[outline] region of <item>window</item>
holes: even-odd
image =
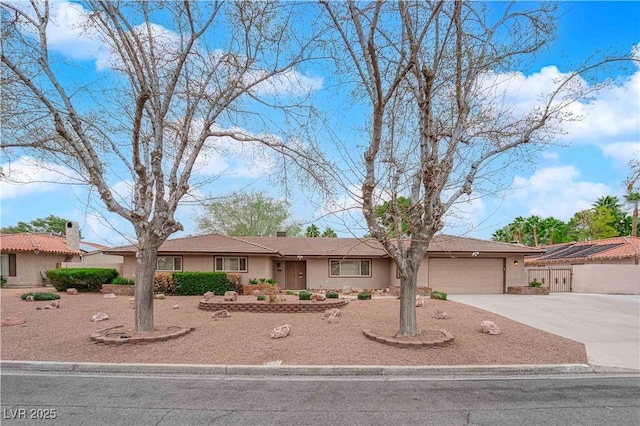
[[[0,257],[0,275],[7,277],[8,276],[16,276],[16,254],[2,254]]]
[[[156,271],[182,271],[182,257],[178,256],[157,256],[157,266]]]
[[[247,272],[247,257],[215,257],[215,271],[232,272]]]
[[[342,277],[347,276],[359,276],[366,277],[371,276],[371,260],[330,260],[330,276]]]

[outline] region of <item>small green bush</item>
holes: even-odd
[[[266,299],[266,295],[262,294],[261,294],[257,296],[257,300],[260,301],[265,301]]]
[[[46,276],[57,291],[65,291],[69,288],[75,288],[79,291],[99,292],[103,284],[109,283],[118,276],[118,272],[114,269],[110,268],[61,268],[63,269],[46,270]]]
[[[534,278],[534,280],[529,283],[529,286],[534,288],[538,288],[542,286],[542,283],[537,281],[538,280]]]
[[[307,291],[300,291],[299,295],[299,300],[311,300],[312,293]]]
[[[173,272],[173,280],[175,284],[177,295],[201,295],[210,291],[217,295],[221,296],[227,291],[234,291],[235,287],[224,272]]]
[[[2,288],[6,285],[7,281],[7,279],[4,275],[0,275],[0,288]]]
[[[46,301],[60,299],[60,295],[48,292],[28,292],[21,295],[21,299],[25,301],[28,296],[33,296],[35,302],[36,301]]]
[[[295,292],[291,290],[286,290],[285,293],[287,295],[295,295]]]
[[[276,285],[276,280],[273,278],[269,278],[268,280],[267,278],[265,282],[273,286]]]
[[[372,296],[371,293],[364,291],[359,293],[358,292],[357,299],[360,300],[370,300]]]
[[[447,293],[443,292],[436,291],[432,291],[430,297],[432,299],[443,300],[447,300]]]
[[[249,279],[248,282],[250,285],[257,285],[258,283],[258,279],[254,278],[251,279]]]
[[[330,299],[335,299],[339,298],[339,294],[336,292],[328,291],[325,296]]]
[[[122,277],[115,277],[111,282],[111,284],[118,285],[135,285],[135,281],[133,279]]]

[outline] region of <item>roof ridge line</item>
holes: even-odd
[[[222,234],[217,234],[223,237],[231,239],[249,244],[258,247],[272,251],[281,255],[281,253],[277,250],[271,247],[266,246],[253,242],[244,239],[240,237],[236,237]]]

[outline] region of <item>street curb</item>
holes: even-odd
[[[31,372],[115,373],[124,374],[178,374],[201,375],[256,376],[405,376],[414,377],[447,376],[494,374],[501,375],[578,374],[613,373],[639,373],[635,370],[615,371],[606,368],[598,371],[588,364],[534,365],[471,365],[449,366],[384,366],[368,365],[364,366],[342,365],[335,366],[317,365],[292,365],[288,366],[280,365],[271,366],[257,365],[214,365],[192,364],[147,364],[125,363],[119,364],[105,363],[57,362],[0,361],[0,370]]]

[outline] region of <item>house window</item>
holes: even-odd
[[[182,257],[178,256],[157,256],[157,266],[156,271],[182,271]]]
[[[225,272],[247,272],[247,257],[215,257],[215,270]]]
[[[16,276],[16,254],[2,254],[0,257],[0,275],[5,276]]]
[[[330,276],[335,277],[343,277],[347,276],[366,277],[371,276],[371,260],[330,260]]]

